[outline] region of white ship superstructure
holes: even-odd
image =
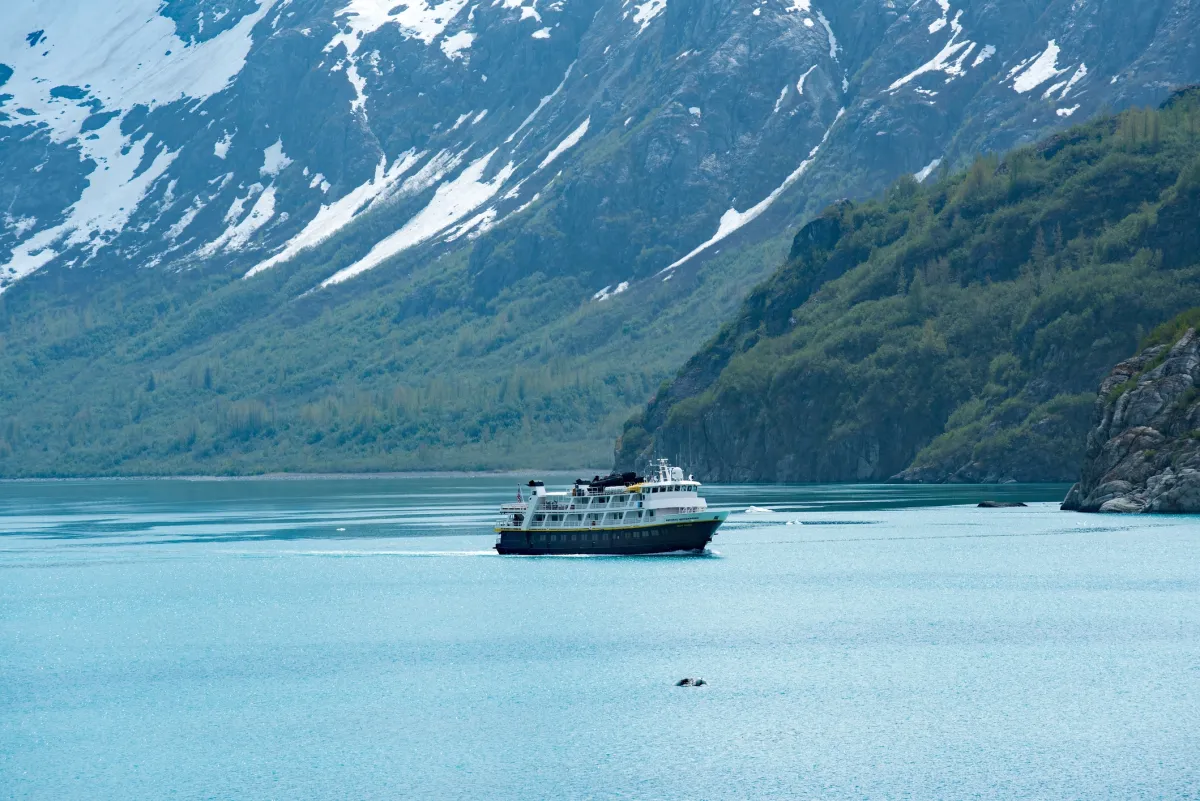
[[[652,477],[644,478],[632,473],[576,481],[568,491],[550,492],[540,481],[529,482],[530,498],[501,506],[502,516],[496,527],[500,535],[496,548],[503,553],[649,553],[667,550],[702,550],[728,513],[709,511],[707,501],[699,494],[701,484],[664,460],[654,463]]]

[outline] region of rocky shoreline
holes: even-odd
[[[1172,341],[1147,347],[1136,356],[1117,365],[1103,383],[1095,406],[1093,427],[1089,433],[1080,481],[1072,487],[1063,503],[1062,509],[1086,512],[1143,513],[1200,513],[1200,339],[1194,326]]]

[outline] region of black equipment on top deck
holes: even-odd
[[[628,486],[642,482],[643,478],[639,476],[634,472],[628,472],[619,474],[614,472],[606,477],[594,476],[592,480],[580,479],[575,480],[575,486],[586,485],[590,491],[600,491],[609,487]]]

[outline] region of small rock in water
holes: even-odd
[[[678,681],[675,686],[680,687],[697,687],[706,685],[706,681],[702,678],[692,679],[694,678],[687,677]]]
[[[1019,502],[993,501],[989,500],[978,503],[978,508],[1009,508],[1026,507],[1027,503]]]

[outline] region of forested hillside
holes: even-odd
[[[1200,8],[1191,0],[1147,0],[1136,7],[1071,0],[894,2],[890,0],[521,0],[476,4],[455,0],[8,0],[0,4],[0,476],[564,467],[607,462],[621,427],[783,261],[794,232],[835,199],[870,197],[904,174],[926,182],[970,164],[976,153],[1003,151],[1053,134],[1102,110],[1161,104],[1173,87],[1200,81]]]
[[[707,479],[789,481],[879,480],[992,482],[1074,480],[1078,475],[1096,386],[1156,325],[1200,301],[1200,93],[1194,90],[1174,95],[1162,108],[1106,116],[1000,158],[982,156],[968,169],[925,186],[904,178],[873,201],[833,205],[796,236],[787,264],[748,297],[741,311],[626,428],[617,445],[617,465],[625,468],[651,455],[671,456]]]

